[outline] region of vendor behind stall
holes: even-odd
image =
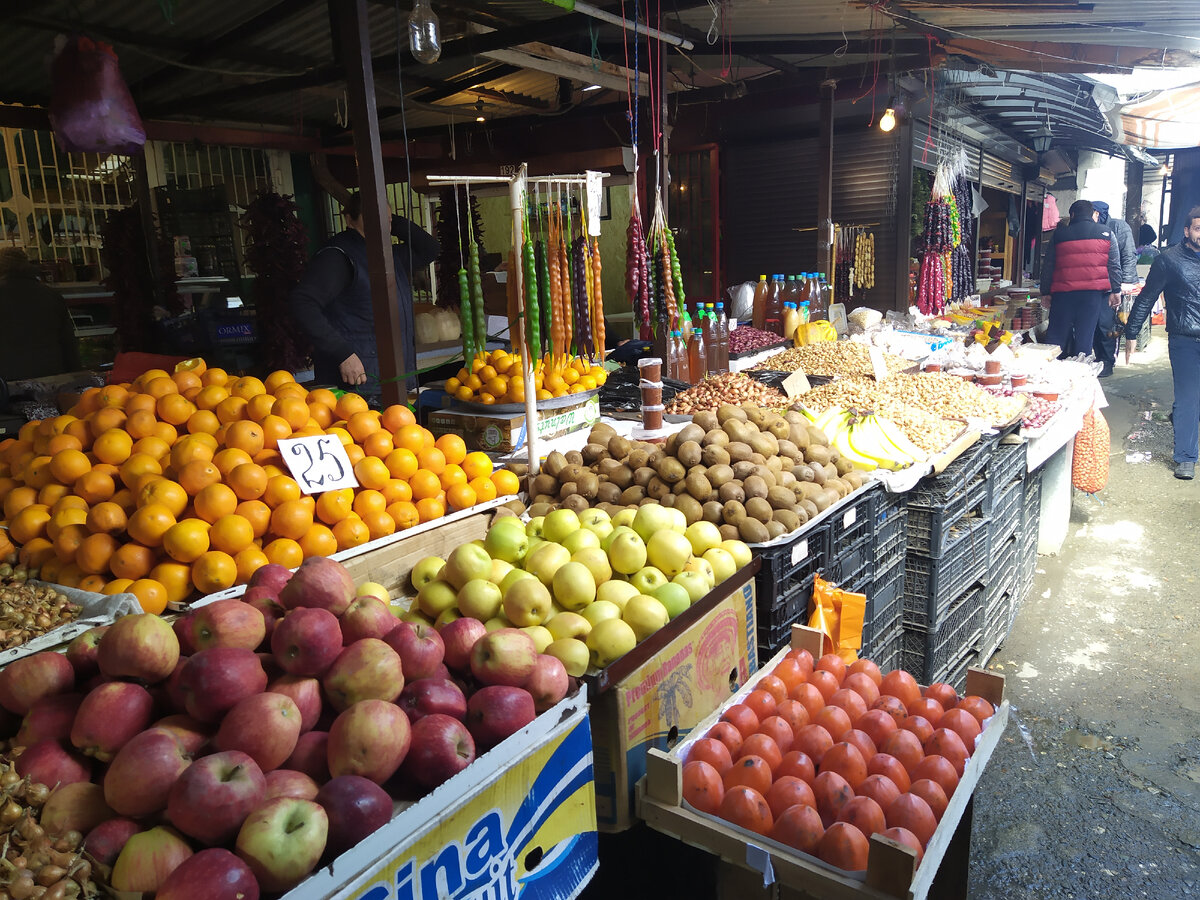
[[[30,379],[74,371],[79,368],[77,343],[74,328],[64,299],[58,292],[39,281],[37,268],[21,249],[9,247],[0,250],[0,377],[7,381]]]

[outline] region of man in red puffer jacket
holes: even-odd
[[[1078,200],[1069,207],[1070,222],[1053,233],[1043,264],[1041,290],[1052,295],[1052,300],[1046,342],[1063,348],[1064,356],[1070,346],[1083,353],[1091,350],[1095,330],[1104,304],[1118,301],[1122,281],[1120,256],[1109,227],[1093,220],[1094,208],[1090,201]]]

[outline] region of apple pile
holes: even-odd
[[[312,557],[294,572],[271,564],[256,571],[244,598],[220,600],[193,610],[172,625],[153,614],[129,615],[78,637],[64,654],[48,652],[25,657],[0,671],[0,738],[11,739],[14,777],[55,788],[46,806],[57,813],[41,824],[50,838],[78,834],[94,871],[117,890],[153,893],[161,900],[248,900],[287,889],[391,820],[395,799],[418,799],[566,696],[570,682],[561,662],[537,652],[532,637],[516,628],[455,632],[397,620],[381,587],[367,584],[360,596],[344,567],[329,558]]]
[[[751,560],[749,546],[737,540],[723,540],[716,526],[705,521],[688,525],[679,511],[651,504],[620,511],[613,517],[599,508],[578,513],[564,507],[524,523],[512,516],[497,519],[483,539],[456,548],[446,560],[427,556],[412,569],[411,580],[417,594],[411,609],[401,617],[438,630],[446,645],[447,665],[462,656],[468,643],[498,634],[507,635],[497,666],[510,668],[519,634],[530,639],[533,652],[559,661],[571,677],[605,667],[679,615]]]

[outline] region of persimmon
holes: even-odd
[[[773,694],[765,690],[756,689],[752,691],[743,698],[742,703],[752,711],[760,722],[769,717],[775,715],[777,702]]]
[[[795,659],[785,658],[772,670],[772,674],[784,683],[790,697],[792,691],[801,684],[805,682],[807,677]]]
[[[970,755],[966,747],[958,733],[946,728],[936,729],[925,743],[922,758],[925,753],[944,757],[954,767],[956,775],[961,779]]]
[[[885,811],[886,822],[889,828],[895,827],[907,829],[919,840],[923,847],[927,846],[937,826],[937,820],[930,806],[923,798],[911,793],[904,793],[891,804]]]
[[[790,775],[801,779],[811,784],[816,775],[816,769],[812,760],[805,752],[798,750],[792,750],[785,754],[775,774],[779,778]]]
[[[869,674],[859,671],[849,671],[843,682],[843,689],[848,689],[857,693],[864,700],[867,710],[880,698],[877,682],[871,678]]]
[[[685,800],[701,812],[715,815],[720,808],[725,792],[721,776],[711,764],[702,760],[692,760],[684,766],[682,776],[683,796]]]
[[[798,730],[811,722],[808,711],[798,700],[786,699],[778,704],[776,714],[790,726],[792,739]]]
[[[833,771],[821,771],[815,776],[812,786],[817,802],[817,809],[827,829],[836,820],[841,810],[854,796],[853,790],[843,776]]]
[[[868,676],[878,688],[882,680],[882,674],[877,664],[870,660],[866,659],[858,659],[847,668],[847,675],[856,674],[864,674]]]
[[[765,761],[769,767],[772,775],[781,763],[783,754],[778,744],[769,736],[760,732],[756,733],[746,737],[735,759],[735,765],[742,759],[749,757],[756,757]]]
[[[777,777],[765,797],[776,820],[788,809],[796,805],[806,806],[815,808],[816,804],[815,796],[811,787],[805,780],[795,776],[786,775]]]
[[[847,871],[864,871],[868,865],[869,843],[866,836],[857,827],[845,822],[837,821],[829,825],[818,844],[817,855],[823,861]]]
[[[743,741],[742,733],[735,725],[728,721],[720,721],[712,726],[706,734],[706,737],[719,741],[725,745],[732,758],[739,750]]]
[[[891,827],[883,830],[882,835],[903,845],[908,847],[914,851],[916,858],[916,864],[919,865],[923,857],[924,850],[919,839],[912,832],[905,828],[897,827]]]
[[[706,737],[696,741],[689,749],[687,761],[705,761],[723,776],[726,771],[733,766],[733,758],[728,747],[718,739]]]
[[[788,721],[778,715],[768,717],[760,722],[758,733],[768,736],[776,745],[782,754],[786,754],[791,748],[794,737],[794,731]]]
[[[883,677],[880,686],[880,694],[893,696],[900,700],[906,709],[911,704],[921,697],[921,692],[919,686],[913,676],[906,671],[897,669],[890,672]]]
[[[952,685],[942,682],[936,682],[929,685],[924,691],[924,697],[935,700],[941,704],[944,710],[954,709],[958,702],[958,696],[956,690]]]
[[[895,757],[885,752],[879,752],[869,760],[867,766],[869,775],[879,774],[885,776],[897,786],[902,794],[907,792],[911,783],[911,779],[905,766]]]
[[[814,807],[796,805],[787,809],[777,817],[769,837],[801,852],[815,856],[825,830],[819,814]]]
[[[947,798],[952,797],[957,787],[959,779],[953,764],[943,756],[927,754],[923,760],[915,767],[912,776],[914,780],[928,779],[940,784]]]
[[[761,792],[748,787],[739,785],[731,788],[727,787],[718,810],[718,815],[725,820],[751,831],[766,836],[771,832],[774,822],[770,808]]]
[[[728,722],[738,729],[744,739],[757,732],[760,722],[758,715],[747,705],[738,703],[727,708],[720,717],[720,721]]]
[[[887,826],[884,812],[879,803],[871,797],[865,796],[855,796],[840,810],[838,820],[854,826],[864,835],[868,837],[873,834],[883,832]]]
[[[836,676],[825,669],[815,669],[808,677],[807,684],[817,689],[821,695],[825,703],[829,702],[832,697],[840,688],[840,682]]]
[[[812,719],[825,707],[825,699],[816,686],[805,682],[790,692],[791,698],[802,704]]]
[[[843,687],[836,691],[829,701],[830,706],[841,708],[846,714],[851,724],[855,722],[868,711],[868,704],[860,694],[851,689]]]
[[[925,752],[921,743],[917,736],[911,731],[901,728],[891,735],[879,749],[882,753],[890,755],[900,762],[911,777],[911,773],[924,757]]]
[[[994,714],[994,708],[992,704],[979,696],[969,695],[960,700],[955,708],[961,709],[971,713],[977,720],[982,728],[983,723]]]
[[[914,734],[922,745],[928,738],[933,733],[934,727],[924,716],[918,715],[908,715],[900,724],[900,729],[908,731]]]
[[[870,709],[855,723],[855,727],[863,732],[870,738],[877,749],[881,746],[884,742],[898,727],[895,719],[887,711],[880,709]]]
[[[819,766],[826,752],[834,745],[834,741],[826,729],[815,723],[804,727],[796,732],[791,749],[802,751],[812,760],[815,765]]]
[[[858,748],[848,742],[839,742],[824,753],[820,765],[820,772],[835,772],[844,778],[854,791],[868,776],[866,762]]]
[[[753,755],[743,755],[737,759],[732,767],[723,774],[723,782],[727,791],[736,786],[747,786],[764,795],[768,792],[773,781],[773,774],[769,763],[761,757]]]
[[[936,727],[944,712],[942,705],[936,700],[926,697],[921,697],[908,707],[909,717],[921,717],[928,721],[931,727]]]
[[[839,686],[840,686],[846,674],[847,669],[845,661],[836,653],[830,653],[822,656],[815,664],[814,669],[828,672],[835,677]]]
[[[884,810],[902,793],[891,779],[883,775],[874,774],[868,776],[859,786],[856,790],[856,796],[863,797],[869,797],[874,800]]]
[[[866,733],[856,729],[852,729],[843,735],[843,741],[852,745],[857,748],[865,761],[871,759],[877,751],[877,747],[870,737]]]
[[[849,715],[839,706],[830,705],[823,708],[813,719],[813,724],[823,728],[827,731],[835,743],[842,740],[843,736],[852,729],[852,723]]]
[[[939,722],[932,723],[936,727],[947,728],[957,733],[962,740],[969,755],[974,748],[977,739],[981,733],[980,721],[967,709],[960,707],[948,711],[944,714]]]
[[[917,779],[912,782],[910,793],[920,797],[926,801],[934,815],[939,822],[948,805],[948,797],[939,783],[930,779]]]

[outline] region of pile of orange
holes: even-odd
[[[446,382],[445,391],[460,401],[480,402],[488,405],[525,402],[526,388],[520,355],[497,349],[476,357],[469,368],[464,367]],[[543,357],[534,366],[533,377],[537,399],[541,400],[594,390],[605,383],[607,374],[604,368],[583,357],[553,360]]]
[[[517,475],[505,470],[495,471],[486,453],[468,452],[462,438],[447,434],[435,440],[404,405],[373,412],[361,396],[305,389],[285,370],[264,379],[232,376],[199,360],[188,360],[171,373],[155,368],[129,383],[89,389],[66,415],[27,423],[16,437],[0,442],[0,501],[4,524],[25,565],[38,569],[41,579],[97,592],[133,592],[147,611],[161,612],[167,604],[245,583],[257,568],[271,562],[295,568],[307,557],[329,555],[519,490]],[[305,496],[277,451],[280,439],[324,433],[339,437],[361,487]]]

